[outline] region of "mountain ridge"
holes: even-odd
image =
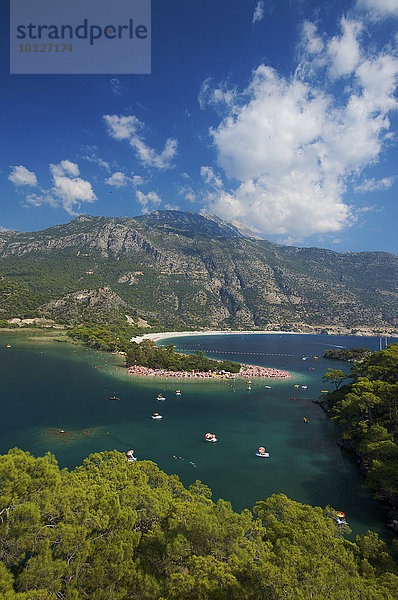
[[[95,217],[82,214],[65,225],[59,225],[36,232],[0,232],[0,276],[16,284],[23,284],[35,294],[47,295],[49,302],[78,291],[109,288],[137,314],[156,316],[160,325],[168,328],[173,323],[178,327],[214,326],[243,328],[264,328],[272,324],[278,327],[297,327],[302,322],[310,326],[337,325],[355,329],[362,326],[395,328],[398,324],[398,257],[392,253],[370,251],[341,253],[316,247],[302,248],[280,245],[243,234],[237,227],[211,215],[168,210],[151,212],[137,217]],[[43,304],[34,308],[38,313],[52,315]]]

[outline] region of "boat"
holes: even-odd
[[[126,457],[128,461],[129,462],[133,462],[137,460],[137,459],[134,455],[134,450],[128,450],[126,453]]]
[[[160,393],[157,397],[157,400],[160,401],[164,401],[165,399],[165,397],[161,394]]]
[[[261,457],[265,458],[269,458],[270,455],[269,454],[264,447],[260,446],[256,452],[255,451],[255,455]]]
[[[295,388],[299,388],[299,385],[297,384],[294,385]]]
[[[213,433],[206,433],[205,436],[205,441],[214,443],[217,442],[217,438],[215,434]]]
[[[308,386],[306,385],[302,385],[301,388],[303,389],[307,389]]]
[[[345,518],[346,516],[344,512],[340,511],[336,511],[336,516],[335,521],[340,525],[344,524],[346,525],[348,524]]]
[[[328,390],[321,390],[321,393],[328,393]]]
[[[300,359],[303,360],[307,360],[308,357],[306,356],[304,356]]]
[[[113,396],[108,399],[110,400],[114,400],[116,401],[121,399],[114,394]]]
[[[251,390],[251,386],[250,385],[246,388],[249,390]]]
[[[9,344],[8,343],[6,347],[8,348],[10,348],[13,347]]]
[[[267,386],[263,386],[268,389],[272,389],[271,386],[265,385]]]
[[[160,413],[155,412],[152,416],[151,414],[151,418],[155,420],[159,420],[162,419],[162,415],[158,414]]]
[[[305,424],[308,424],[309,423],[309,419],[305,417],[303,419]]]
[[[179,390],[178,390],[174,393],[178,396],[180,396],[181,395],[181,391]]]

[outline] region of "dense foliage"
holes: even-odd
[[[343,440],[346,446],[358,452],[362,458],[368,482],[376,491],[378,496],[388,501],[395,510],[398,506],[398,344],[389,344],[385,350],[373,353],[362,362],[352,366],[350,376],[352,382],[337,389],[324,398],[325,405],[329,413],[344,426]],[[333,380],[333,375],[339,381],[341,372],[331,371],[323,376]]]
[[[108,351],[126,351],[130,343],[130,339],[133,335],[137,335],[143,331],[142,329],[130,327],[122,323],[108,323],[106,326],[92,323],[88,323],[78,327],[73,328],[67,331],[67,335],[74,340],[82,342],[91,348]]]
[[[359,362],[361,361],[372,353],[372,351],[364,347],[360,347],[358,348],[353,348],[349,349],[345,348],[338,348],[327,350],[323,355],[324,358],[342,360],[352,362]]]
[[[194,354],[186,354],[175,353],[173,344],[166,347],[159,347],[152,341],[148,340],[144,340],[139,344],[134,342],[127,345],[126,360],[127,366],[138,365],[158,369],[162,369],[174,371],[192,371],[192,370],[205,372],[210,370],[215,371],[226,371],[237,374],[242,366],[238,363],[230,361],[219,361],[206,358],[204,352],[198,351]]]
[[[7,600],[167,600],[327,600],[395,600],[398,594],[398,579],[394,564],[383,542],[370,532],[353,543],[344,539],[342,527],[336,523],[333,509],[314,508],[289,500],[283,493],[257,503],[253,513],[246,509],[238,515],[224,499],[214,503],[209,489],[197,481],[186,490],[176,476],[168,476],[149,461],[128,463],[123,455],[115,451],[92,455],[73,471],[60,470],[51,454],[37,459],[17,448],[0,458],[0,600]]]

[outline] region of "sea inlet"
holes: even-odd
[[[152,460],[168,474],[177,474],[186,486],[199,479],[213,490],[213,499],[223,498],[230,501],[235,511],[253,507],[254,503],[276,493],[284,493],[291,499],[316,506],[330,505],[337,510],[345,512],[354,536],[370,529],[389,539],[390,535],[384,524],[384,511],[361,478],[354,458],[338,446],[339,429],[314,402],[327,387],[321,380],[328,368],[338,368],[349,372],[349,364],[322,358],[324,351],[334,347],[367,347],[373,350],[379,349],[379,338],[289,334],[201,336],[163,340],[162,344],[175,343],[177,351],[194,352],[202,349],[210,358],[225,359],[288,370],[292,373],[288,379],[252,380],[250,388],[245,381],[197,381],[154,378],[147,379],[128,376],[121,357],[73,345],[40,339],[30,340],[27,332],[5,332],[0,335],[1,408],[0,433],[0,453],[17,446],[37,456],[49,451],[55,455],[61,467],[73,468],[91,453],[116,449],[123,453],[133,448],[138,460]],[[255,453],[259,446],[264,446],[271,455],[268,459],[258,458]],[[212,445],[204,441],[206,432],[216,433],[218,442]],[[164,416],[161,420],[150,419],[154,411]],[[164,401],[157,401],[158,394],[163,394]]]

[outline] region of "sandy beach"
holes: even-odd
[[[291,331],[281,331],[259,330],[236,331],[228,330],[199,330],[201,331],[169,332],[165,332],[146,334],[132,338],[130,341],[138,343],[146,339],[154,341],[164,340],[164,339],[180,337],[217,335],[247,335],[270,334],[286,334],[299,335],[303,332]]]

